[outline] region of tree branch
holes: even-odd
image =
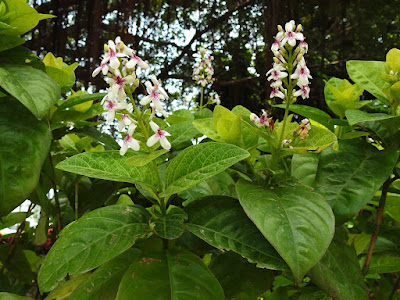
[[[196,30],[195,34],[188,44],[183,48],[179,56],[178,56],[168,65],[164,67],[159,76],[160,79],[164,79],[168,77],[169,71],[173,69],[181,60],[184,56],[191,49],[191,45],[199,38],[205,33],[214,28],[218,24],[224,21],[235,12],[245,7],[255,0],[245,0],[221,16],[212,20],[207,27],[202,30]]]

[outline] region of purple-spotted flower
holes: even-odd
[[[125,57],[127,56],[123,53],[117,52],[116,47],[113,41],[109,40],[107,45],[105,47],[106,52],[102,61],[101,64],[105,64],[109,62],[110,67],[114,69],[118,68],[120,65],[119,57]]]
[[[102,75],[107,75],[107,74],[109,70],[109,66],[106,62],[105,64],[102,64],[93,71],[92,76],[93,77],[97,76],[101,71],[104,74]]]
[[[133,124],[130,124],[128,131],[123,141],[123,144],[121,148],[120,149],[120,155],[123,156],[126,152],[129,147],[135,151],[139,151],[140,150],[140,146],[139,141],[132,137],[133,134],[135,129],[136,129],[136,125],[132,123]]]
[[[162,148],[169,150],[171,149],[171,145],[169,141],[168,141],[166,137],[171,135],[169,133],[165,131],[160,129],[160,128],[155,122],[151,121],[150,122],[150,126],[152,130],[153,130],[155,134],[149,137],[146,143],[148,147],[152,147],[153,146],[159,141]]]
[[[130,84],[134,82],[136,78],[136,76],[132,75],[128,75],[124,77],[122,77],[122,75],[118,69],[116,69],[111,77],[108,78],[108,82],[111,86],[110,94],[111,98],[116,99],[120,101],[124,100],[127,97],[124,89],[125,85]]]

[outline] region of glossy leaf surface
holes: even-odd
[[[213,246],[220,249],[231,250],[241,255],[246,258],[252,263],[256,263],[258,267],[278,270],[287,269],[287,266],[276,251],[263,236],[257,228],[246,215],[239,203],[238,199],[222,196],[212,196],[197,200],[192,204],[187,206],[185,209],[189,216],[189,221],[185,224],[189,231]]]
[[[48,123],[44,121],[40,121],[34,116],[22,105],[14,99],[6,98],[0,98],[0,202],[0,216],[5,216],[16,207],[22,203],[31,193],[37,184],[42,166],[48,154],[51,141],[51,133]]]
[[[223,144],[210,142],[191,146],[179,153],[168,165],[164,179],[165,181],[166,190],[161,194],[165,195],[169,195],[183,191],[210,177],[211,177],[223,171],[235,163],[249,156],[248,152],[236,146],[228,144]]]
[[[149,214],[145,209],[139,206],[115,205],[97,209],[85,215],[65,228],[60,233],[59,238],[48,253],[43,263],[38,276],[38,283],[40,288],[43,292],[52,290],[66,275],[75,276],[91,270],[108,261],[126,250],[134,244],[136,238],[149,230],[148,226]]]
[[[17,99],[38,118],[42,118],[57,100],[59,100],[61,93],[59,85],[45,73],[39,70],[27,66],[7,64],[0,64],[0,86]]]
[[[173,300],[177,299],[182,300],[225,300],[223,291],[217,280],[199,258],[191,252],[184,251],[180,252],[176,250],[169,250],[169,251],[150,253],[145,253],[138,259],[133,262],[125,274],[121,282],[116,299],[117,300]]]
[[[268,188],[256,185],[241,179],[236,186],[240,202],[246,213],[264,236],[274,247],[290,267],[296,281],[300,281],[305,274],[315,265],[324,254],[330,243],[333,237],[334,231],[334,217],[331,209],[322,196],[311,191],[311,189],[300,184],[292,183],[283,184],[279,186],[272,186]]]
[[[361,140],[344,140],[340,142],[338,152],[332,150],[332,148],[328,148],[321,153],[315,180],[315,188],[317,192],[324,196],[334,211],[337,225],[341,224],[349,219],[361,209],[373,196],[390,174],[395,164],[398,157],[398,153],[394,151],[380,151],[371,145]]]
[[[87,152],[73,156],[61,162],[57,166],[57,168],[66,171],[90,177],[122,182],[137,183],[144,183],[155,186],[158,182],[156,170],[148,165],[140,167],[135,167],[127,163],[127,160],[136,154],[130,154],[130,150],[125,156],[121,156],[118,151],[107,151],[103,152]]]

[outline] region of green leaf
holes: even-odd
[[[26,41],[18,36],[10,36],[0,35],[0,52],[3,51],[10,49],[12,49],[23,44]]]
[[[15,213],[11,213],[5,216],[0,218],[0,229],[7,228],[8,228],[18,223],[20,223],[24,221],[27,216],[26,212],[13,212]]]
[[[237,199],[223,196],[213,196],[203,198],[187,206],[185,209],[190,218],[186,226],[189,231],[213,246],[220,249],[231,250],[243,256],[251,263],[256,263],[258,267],[279,270],[284,270],[288,267],[273,247],[272,247],[246,215],[239,203]]]
[[[382,254],[377,254],[379,255],[373,255],[371,262],[369,267],[368,274],[381,273],[388,273],[399,272],[400,270],[400,258],[399,256],[395,256]],[[365,257],[361,260],[362,264],[365,260]]]
[[[200,135],[200,133],[192,123],[191,119],[190,121],[180,122],[176,124],[174,124],[168,127],[168,131],[171,135],[170,139],[172,147],[175,149],[177,147],[181,144],[188,143],[191,145],[191,139],[195,137],[196,136]]]
[[[255,185],[240,179],[236,186],[240,202],[246,213],[264,236],[274,247],[289,266],[294,276],[296,282],[300,282],[303,277],[319,260],[323,256],[333,237],[334,231],[334,217],[331,209],[320,194],[312,192],[310,188],[297,184],[284,184],[267,188]]]
[[[26,66],[7,64],[0,64],[0,86],[17,99],[35,115],[39,119],[44,116],[55,102],[59,99],[61,94],[59,85],[52,79],[42,71]]]
[[[31,194],[38,182],[42,166],[48,154],[51,141],[51,133],[47,122],[40,121],[36,118],[22,105],[14,99],[5,98],[0,98],[0,199],[0,217],[6,215],[25,200]]]
[[[400,222],[400,194],[398,194],[388,193],[387,198],[386,196],[385,213],[386,213],[392,218],[398,222]]]
[[[164,217],[159,211],[155,211],[155,217],[151,219],[151,225],[155,226],[153,229],[159,237],[166,239],[175,239],[181,236],[184,232],[184,221],[188,217],[184,210],[176,206],[170,205]]]
[[[341,300],[356,300],[369,299],[361,273],[360,267],[354,248],[350,247],[344,242],[345,238],[344,233],[338,239],[336,235],[322,259],[308,272],[308,276],[311,278],[312,282],[334,299]]]
[[[292,123],[288,125],[285,131],[285,138],[293,140],[290,144],[291,148],[282,148],[284,155],[289,155],[297,153],[300,154],[311,152],[318,153],[333,144],[336,149],[337,146],[337,139],[336,135],[332,132],[324,128],[316,126],[312,126],[308,132],[308,136],[304,139],[302,139],[298,136],[294,137],[293,132],[300,127],[297,123]]]
[[[219,136],[225,141],[232,144],[241,145],[241,125],[240,118],[238,117],[232,112],[228,109],[220,105],[216,105],[214,109],[213,116],[214,127],[215,127]]]
[[[97,100],[102,98],[107,94],[105,93],[93,93],[91,94],[83,94],[67,98],[69,99],[67,100],[62,102],[62,103],[59,107],[64,109],[70,107],[87,102]]]
[[[69,297],[74,290],[83,282],[90,276],[90,273],[86,273],[81,275],[64,282],[61,282],[54,290],[49,293],[45,300],[65,300],[70,299]]]
[[[373,114],[358,110],[347,110],[346,113],[346,117],[350,125],[352,126],[359,123],[368,122],[378,122],[387,128],[393,134],[400,130],[400,116],[395,116],[381,113]]]
[[[85,215],[62,230],[59,235],[60,236],[47,255],[43,263],[38,276],[38,283],[41,291],[44,292],[50,291],[69,274],[71,276],[76,276],[99,266],[115,257],[129,248],[135,243],[136,238],[145,233],[149,230],[148,226],[149,214],[145,209],[139,206],[118,205],[114,205],[97,209]]]
[[[2,0],[6,6],[6,13],[0,17],[0,21],[8,25],[13,29],[9,29],[4,32],[0,32],[3,34],[20,35],[36,27],[39,21],[45,19],[52,18],[55,16],[48,14],[40,14],[33,8],[23,0]]]
[[[334,212],[336,220],[336,225],[342,224],[354,216],[373,196],[390,174],[398,158],[398,153],[395,151],[380,151],[366,142],[361,140],[344,140],[339,142],[339,151],[334,151],[330,148],[326,149],[321,153],[315,180],[315,190],[325,197]]]
[[[254,300],[264,292],[272,287],[273,276],[273,272],[268,270],[256,268],[256,266],[249,263],[239,255],[232,253],[225,253],[213,259],[209,267],[212,272],[219,281],[224,290],[226,298],[227,299]]]
[[[161,194],[164,196],[175,194],[190,188],[198,183],[223,171],[237,162],[249,156],[248,152],[234,145],[210,142],[191,146],[185,149],[176,156],[168,165],[164,179],[166,190]]]
[[[102,300],[115,299],[121,279],[131,263],[136,259],[138,259],[141,253],[138,249],[131,248],[101,266],[74,290],[69,299],[89,300],[93,299]]]
[[[207,196],[218,195],[222,195],[236,197],[235,182],[232,178],[227,172],[224,171],[214,176],[203,181],[189,189],[184,191],[180,193],[181,198],[186,199],[183,203],[184,207],[185,206],[194,201],[200,198]]]
[[[142,257],[133,262],[125,274],[121,282],[116,299],[117,300],[170,300],[174,299],[187,300],[225,300],[223,291],[217,280],[203,263],[202,260],[192,253],[187,251],[179,252],[175,250],[151,253],[144,253]]]
[[[164,154],[168,152],[168,150],[162,149],[150,153],[133,155],[126,160],[127,163],[133,166],[137,167],[141,167],[146,165],[155,159]]]
[[[28,297],[26,297],[15,294],[4,292],[0,292],[0,300],[32,300],[32,298]]]
[[[347,71],[349,75],[352,80],[374,96],[381,101],[388,103],[387,98],[384,92],[389,86],[384,79],[379,76],[385,72],[385,62],[375,61],[361,61],[351,60],[346,62]]]
[[[57,166],[57,168],[66,171],[94,178],[106,179],[107,180],[132,183],[144,183],[149,185],[156,186],[158,182],[157,172],[151,165],[147,165],[140,167],[134,167],[127,163],[127,159],[133,155],[129,151],[125,156],[121,156],[118,151],[106,151],[104,152],[86,152],[71,157],[61,162]]]
[[[308,154],[297,154],[293,155],[291,163],[291,175],[301,181],[308,186],[313,187],[315,182],[315,178],[316,172],[318,167],[319,155],[310,153]]]
[[[211,139],[217,142],[223,142],[223,140],[218,134],[215,127],[214,128],[214,123],[213,118],[203,118],[201,119],[197,119],[192,122],[193,124],[197,129],[197,130]]]
[[[292,104],[289,106],[289,110],[293,112],[309,119],[314,120],[328,128],[328,129],[333,130],[333,126],[329,122],[332,118],[325,112],[317,108],[305,105],[302,105]],[[277,104],[279,105],[275,105],[272,107],[277,107],[285,109],[286,108],[286,104]]]

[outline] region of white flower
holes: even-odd
[[[277,97],[282,98],[280,99],[284,99],[285,96],[283,92],[279,90],[281,89],[278,88],[273,88],[272,92],[271,90],[270,98]]]
[[[276,38],[274,43],[271,46],[271,50],[273,53],[278,51],[279,50],[281,45],[280,44],[280,40],[279,40]]]
[[[109,69],[109,65],[106,63],[104,64],[102,64],[93,71],[92,76],[93,77],[97,76],[100,72],[101,70],[103,74],[103,75],[107,75]]]
[[[114,76],[108,78],[108,82],[111,86],[111,88],[109,91],[109,93],[112,98],[113,99],[117,99],[121,101],[125,99],[126,98],[126,94],[124,88],[125,84],[130,84],[134,82],[136,78],[134,75],[130,75],[123,77],[118,69],[117,69],[115,70],[114,71]]]
[[[168,132],[161,130],[157,124],[152,121],[149,122],[150,126],[155,133],[155,134],[148,138],[147,143],[146,143],[148,147],[152,147],[154,145],[159,141],[163,149],[169,150],[171,149],[171,145],[169,141],[167,140],[166,136],[170,136],[170,134]]]
[[[272,68],[266,73],[267,77],[269,73],[270,75],[267,79],[268,81],[275,80],[280,80],[288,76],[288,73],[282,71],[285,70],[281,64],[278,64],[274,63],[273,68]]]
[[[301,122],[305,127],[305,129],[306,127],[308,131],[309,130],[311,129],[311,125],[309,120],[306,118],[301,121]]]
[[[290,139],[283,139],[282,142],[281,146],[286,148],[287,147],[292,149],[294,147],[290,146],[290,143],[293,141]]]
[[[296,97],[300,96],[304,99],[309,98],[310,88],[308,85],[304,85],[306,86],[302,86],[301,89],[296,91],[293,95]]]
[[[307,53],[308,51],[308,45],[304,40],[302,41],[301,41],[299,45],[301,50],[304,50],[304,53]]]
[[[121,117],[120,122],[119,120],[117,127],[118,125],[118,130],[121,131],[122,131],[125,126],[129,126],[132,122],[132,121],[128,115],[125,114]]]
[[[124,138],[122,147],[120,149],[120,155],[122,156],[126,153],[128,148],[130,148],[134,150],[135,151],[139,151],[140,149],[139,141],[132,137],[133,136],[129,133],[128,132],[125,138]]]
[[[283,47],[286,43],[286,42],[292,47],[294,47],[296,44],[296,40],[303,40],[304,38],[303,34],[300,32],[295,32],[295,23],[292,19],[291,21],[285,24],[285,30],[284,37],[281,42],[281,47]]]
[[[292,79],[297,79],[297,85],[300,87],[305,86],[309,84],[309,80],[307,79],[312,79],[312,77],[310,74],[310,72],[306,65],[304,58],[302,58],[299,63],[298,63],[295,71],[291,76]]]
[[[116,69],[119,67],[120,63],[118,57],[125,57],[126,55],[122,53],[117,53],[115,45],[113,41],[109,40],[108,43],[108,51],[106,52],[101,64],[105,64],[109,62],[111,62],[109,64],[111,68]]]
[[[130,49],[131,51],[130,56],[130,60],[127,62],[126,67],[129,69],[135,68],[136,64],[141,68],[144,69],[148,69],[149,67],[150,66],[139,57],[136,55],[136,51]]]

